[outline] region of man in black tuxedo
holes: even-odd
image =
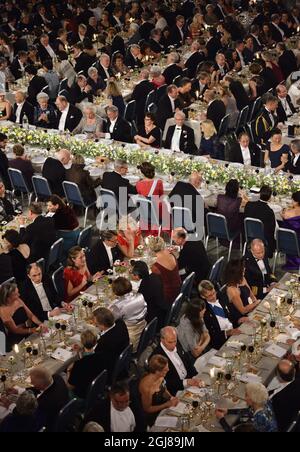
[[[25,217],[19,217],[18,219],[20,223],[20,235],[23,243],[26,243],[30,248],[30,262],[35,262],[42,258],[47,259],[49,254],[50,248],[57,238],[56,232],[52,218],[42,216],[43,212],[42,204],[38,203],[32,203],[29,207],[28,219],[32,223],[25,227]]]
[[[276,97],[271,94],[266,94],[264,97],[264,104],[262,110],[258,116],[255,122],[255,133],[256,139],[258,144],[266,145],[271,135],[271,131],[276,127],[278,123],[278,119],[276,115],[276,111],[278,107],[278,101],[277,97]]]
[[[234,328],[229,309],[221,294],[217,294],[213,284],[209,281],[203,279],[198,288],[200,297],[205,300],[206,306],[206,311],[204,317],[204,321],[210,335],[212,347],[218,350],[222,347],[229,337],[241,334],[241,332],[238,328]]]
[[[300,139],[296,139],[291,142],[291,143],[290,147],[292,152],[291,153],[291,160],[289,160],[285,167],[286,170],[292,174],[296,175],[300,175]]]
[[[75,64],[74,68],[77,74],[82,73],[86,76],[88,75],[88,69],[96,62],[96,58],[89,56],[85,51],[84,53],[84,48],[83,43],[79,42],[73,46],[73,54],[75,62]]]
[[[60,300],[51,280],[47,275],[43,275],[42,267],[39,263],[34,263],[29,266],[27,271],[28,277],[23,283],[20,288],[21,299],[25,302],[26,306],[31,310],[38,319],[42,322],[46,321],[52,317],[59,315],[61,311],[59,307],[62,300]]]
[[[184,45],[186,34],[184,29],[185,25],[185,20],[184,16],[180,15],[179,14],[176,18],[176,25],[171,29],[170,36],[169,40],[171,45],[178,47],[178,48]]]
[[[139,32],[142,39],[148,42],[150,37],[151,32],[154,28],[154,24],[150,22],[150,16],[147,12],[143,12],[141,15],[142,23],[139,29]]]
[[[41,77],[37,75],[37,68],[31,65],[26,67],[25,71],[29,76],[30,81],[28,87],[28,102],[32,104],[33,105],[38,105],[36,97],[41,91],[47,87],[47,83],[44,77]]]
[[[56,56],[55,50],[52,48],[49,42],[49,36],[46,34],[42,34],[40,38],[40,43],[37,48],[38,52],[38,54],[42,63],[45,61],[50,59],[53,60]]]
[[[194,130],[190,127],[184,124],[186,117],[182,111],[177,111],[174,116],[176,123],[174,126],[169,126],[166,137],[164,148],[179,152],[183,152],[186,154],[195,154],[197,150],[195,143],[195,139]]]
[[[153,84],[149,80],[150,74],[147,69],[143,69],[140,76],[141,80],[135,87],[132,94],[131,99],[136,101],[136,113],[137,123],[138,127],[144,125],[145,108],[146,100],[148,95],[154,88]]]
[[[260,200],[253,202],[248,202],[245,207],[244,216],[246,218],[253,218],[261,220],[264,225],[264,233],[265,239],[267,243],[268,255],[271,259],[276,248],[275,233],[276,221],[274,212],[268,204],[272,196],[272,189],[268,186],[262,186],[260,192]]]
[[[27,64],[28,59],[28,55],[26,51],[21,50],[20,52],[19,50],[17,57],[16,56],[10,66],[10,70],[16,81],[23,77],[25,72],[25,68]]]
[[[270,31],[272,36],[272,40],[276,42],[276,43],[283,42],[285,37],[284,31],[280,28],[279,23],[280,25],[280,15],[278,14],[272,14],[271,19],[270,27]]]
[[[190,241],[188,234],[185,230],[180,228],[174,230],[173,233],[172,238],[175,245],[180,247],[180,253],[178,259],[178,264],[181,277],[184,279],[192,273],[195,272],[195,284],[197,285],[203,280],[207,278],[211,269],[211,266],[204,246],[202,241]]]
[[[8,174],[9,162],[7,156],[5,152],[5,149],[8,143],[8,138],[6,134],[2,133],[0,133],[0,176],[1,180],[4,184],[4,185],[7,189],[11,188],[11,186],[10,179]]]
[[[165,378],[167,388],[172,396],[176,396],[177,392],[182,390],[186,387],[193,386],[201,386],[201,381],[196,378],[197,372],[195,368],[191,363],[190,358],[184,351],[177,338],[177,332],[175,327],[167,326],[161,330],[161,338],[160,343],[151,355],[162,355],[168,359],[169,367],[169,371]]]
[[[205,60],[205,56],[204,53],[200,52],[201,46],[199,42],[198,41],[194,41],[191,46],[191,54],[185,63],[185,66],[188,70],[188,75],[187,73],[188,78],[192,79],[196,77],[196,74],[198,66],[201,62]]]
[[[233,143],[229,150],[228,160],[231,162],[241,163],[245,165],[250,165],[259,167],[261,164],[261,152],[258,146],[250,142],[250,136],[245,132],[241,132],[238,138],[238,142]]]
[[[88,84],[86,77],[83,75],[79,75],[76,79],[74,84],[71,90],[71,100],[72,104],[79,104],[82,102],[88,102],[93,103],[93,94],[92,89]]]
[[[74,106],[69,103],[65,96],[58,96],[56,100],[56,105],[59,111],[58,115],[58,119],[59,123],[58,126],[58,130],[62,132],[67,131],[72,132],[77,127],[83,116],[81,110]]]
[[[211,120],[213,122],[216,129],[218,131],[222,120],[226,114],[226,109],[225,105],[223,101],[216,98],[216,93],[212,90],[208,89],[210,90],[206,90],[204,94],[204,99],[206,103],[207,101],[208,106],[206,115],[207,119]]]
[[[182,75],[183,70],[181,66],[179,65],[180,61],[180,57],[178,53],[174,52],[172,52],[168,55],[167,60],[167,66],[162,75],[164,76],[166,84],[169,85],[173,84],[174,79],[180,75]]]
[[[286,432],[288,428],[294,420],[296,420],[300,407],[300,380],[296,375],[296,371],[293,363],[288,360],[281,360],[277,366],[276,373],[277,387],[269,391],[270,397],[280,432]],[[295,431],[298,432],[300,427],[298,423]]]
[[[178,92],[178,88],[174,85],[169,85],[167,88],[167,93],[163,96],[162,96],[158,102],[158,108],[156,116],[157,118],[157,124],[163,132],[165,126],[168,119],[173,117],[177,109],[179,109]]]
[[[133,68],[131,69],[138,68],[142,68],[144,65],[142,61],[142,57],[141,50],[140,46],[137,44],[132,44],[128,50],[125,60],[125,65],[129,68]]]
[[[114,384],[110,390],[107,397],[95,402],[94,406],[87,414],[84,420],[85,423],[90,422],[96,422],[103,427],[104,432],[124,433],[131,432],[141,432],[146,431],[145,413],[142,410],[139,398],[139,394],[137,390],[135,382],[131,382],[130,387],[127,382],[123,381]]]
[[[56,374],[52,376],[49,370],[41,366],[39,367],[35,367],[31,369],[30,374],[31,383],[33,387],[31,389],[37,397],[38,405],[42,417],[45,418],[45,425],[47,433],[55,431],[55,427],[60,410],[69,402],[69,392],[65,382],[61,376]]]
[[[13,106],[11,118],[11,121],[17,124],[22,124],[23,122],[24,116],[27,116],[29,124],[33,124],[34,122],[34,108],[32,104],[26,100],[26,96],[24,92],[22,91],[17,91],[15,94],[15,102]]]
[[[107,370],[109,381],[111,381],[112,374],[116,363],[121,353],[129,344],[129,337],[126,325],[121,319],[115,321],[115,319],[111,311],[106,308],[100,308],[93,312],[97,327],[101,330],[101,335],[97,345],[95,351],[99,356],[99,360],[103,361],[103,368]],[[127,377],[127,375],[125,375],[120,378]]]
[[[217,28],[211,27],[208,29],[208,34],[209,38],[206,44],[207,55],[207,59],[210,61],[215,61],[215,57],[218,52],[222,47],[222,45],[219,37],[218,36]]]
[[[277,96],[279,101],[278,103],[277,114],[278,120],[281,124],[289,120],[287,119],[296,112],[296,108],[295,108],[289,95],[288,94],[287,88],[282,84],[281,84],[276,88]]]
[[[297,60],[292,50],[287,50],[285,43],[279,42],[276,47],[276,49],[279,55],[278,62],[280,68],[283,74],[285,80],[289,77],[292,72],[297,71],[298,67]]]
[[[108,118],[104,131],[100,136],[107,139],[111,139],[122,142],[131,143],[132,141],[131,132],[131,128],[129,122],[124,119],[119,115],[119,109],[115,106],[110,106],[106,108],[107,119]]]
[[[262,240],[256,239],[251,242],[250,248],[247,252],[245,258],[245,271],[246,269],[245,277],[252,291],[257,299],[262,299],[272,290],[273,286],[277,281],[276,277],[272,273],[268,258],[266,254],[265,246]]]
[[[254,24],[253,24],[250,29],[250,35],[253,39],[253,52],[256,53],[263,49],[263,45],[261,42],[259,37],[260,29],[258,25]]]
[[[42,172],[42,176],[48,180],[49,184],[52,194],[55,194],[61,197],[65,195],[64,194],[62,183],[66,180],[66,172],[65,165],[69,164],[71,157],[69,150],[62,149],[56,153],[56,158],[48,157],[45,162],[43,166]]]
[[[114,74],[110,66],[111,64],[110,58],[109,55],[105,54],[101,54],[98,64],[96,66],[98,70],[99,75],[105,83],[106,84],[109,78],[114,76]]]
[[[88,255],[87,263],[91,274],[95,274],[98,272],[103,272],[107,273],[107,271],[112,269],[113,265],[116,260],[122,260],[123,256],[118,246],[118,240],[116,231],[111,231],[107,230],[102,232],[101,237],[94,245]]]
[[[157,55],[160,55],[164,50],[165,52],[165,48],[162,42],[161,43],[162,35],[162,31],[158,28],[156,28],[152,30],[150,35],[151,37],[149,40],[149,44],[152,51],[154,53]]]
[[[192,219],[195,224],[197,220],[202,213],[197,211],[203,203],[203,201],[199,190],[201,186],[202,180],[201,174],[197,172],[193,172],[189,178],[189,182],[185,182],[181,181],[177,182],[175,186],[169,195],[169,199],[172,206],[179,207],[188,207],[191,209]],[[188,197],[189,203],[192,203],[189,206],[185,205],[185,197]]]

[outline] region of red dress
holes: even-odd
[[[89,276],[89,274],[86,270],[85,274],[81,274],[78,270],[70,267],[68,267],[64,269],[64,279],[65,297],[65,301],[66,303],[70,303],[72,301],[79,295],[80,291],[85,291],[87,287],[87,286],[84,287],[79,290],[77,294],[72,297],[68,297],[67,287],[68,289],[68,284],[70,281],[73,287],[74,288],[79,287],[81,284],[84,277],[85,275],[88,280]]]
[[[119,245],[124,247],[129,248],[128,240],[119,233],[117,237]],[[136,231],[134,243],[134,250],[135,248],[136,250],[140,243],[141,231],[139,230],[137,231]]]
[[[174,270],[169,270],[158,263],[155,263],[152,267],[152,272],[161,276],[163,284],[165,303],[170,306],[172,305],[178,295],[179,295],[182,283],[180,277],[177,262]]]
[[[137,182],[136,187],[138,194],[148,198],[155,180],[145,180],[147,179]],[[156,186],[151,196],[163,197],[164,193],[164,189],[162,180],[158,179],[156,182]],[[141,223],[141,227],[147,234],[156,236],[158,233],[158,228],[154,228],[150,231],[148,225]],[[155,199],[156,211],[159,216],[159,218],[161,221],[162,215],[163,204],[157,199]]]

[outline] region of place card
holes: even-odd
[[[212,356],[214,357],[211,357],[208,363],[208,364],[221,368],[225,367],[227,363],[226,359],[216,356]]]
[[[287,352],[285,349],[275,344],[272,344],[272,345],[267,348],[266,348],[265,352],[270,354],[276,357],[277,358],[283,358]]]
[[[72,316],[67,314],[61,314],[57,316],[51,318],[51,320],[55,322],[60,321],[68,321],[70,320]]]
[[[65,362],[69,360],[73,357],[73,353],[72,352],[62,348],[57,348],[55,352],[51,355],[51,357],[59,361]]]
[[[97,301],[97,296],[89,293],[81,293],[82,298],[83,298],[88,301],[95,302]]]
[[[262,383],[262,378],[259,376],[249,372],[244,374],[243,374],[238,378],[241,382],[246,383]]]
[[[231,348],[235,349],[240,350],[242,345],[245,345],[241,342],[239,341],[235,341],[233,340],[231,341],[227,341],[226,345]]]
[[[177,426],[178,418],[173,416],[160,416],[156,419],[155,426],[157,427],[174,428]]]
[[[187,408],[186,404],[180,401],[176,407],[170,407],[169,410],[170,411],[181,415],[186,414]]]

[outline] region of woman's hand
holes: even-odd
[[[94,283],[101,279],[103,276],[104,275],[104,271],[100,271],[102,272],[97,272],[92,278],[92,282]]]
[[[176,397],[173,397],[166,403],[167,407],[176,407],[178,405],[179,401],[180,400]]]

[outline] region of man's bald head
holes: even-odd
[[[174,351],[177,345],[177,333],[176,328],[169,326],[167,326],[161,330],[161,342],[170,352]]]
[[[202,177],[200,173],[195,171],[190,175],[189,180],[190,184],[194,186],[197,189],[199,189],[201,185],[202,179]]]
[[[41,366],[40,367],[36,367],[31,370],[30,372],[30,376],[31,382],[34,387],[40,391],[43,391],[53,384],[53,378],[50,372],[45,368]]]
[[[262,240],[258,239],[256,239],[251,242],[251,251],[253,255],[256,259],[264,259],[265,255],[265,246]]]
[[[70,152],[66,149],[60,149],[56,154],[57,159],[64,165],[66,165],[70,162],[71,156]]]
[[[292,362],[288,360],[284,359],[279,362],[276,371],[278,378],[283,382],[291,382],[294,380],[295,376],[295,368]]]

